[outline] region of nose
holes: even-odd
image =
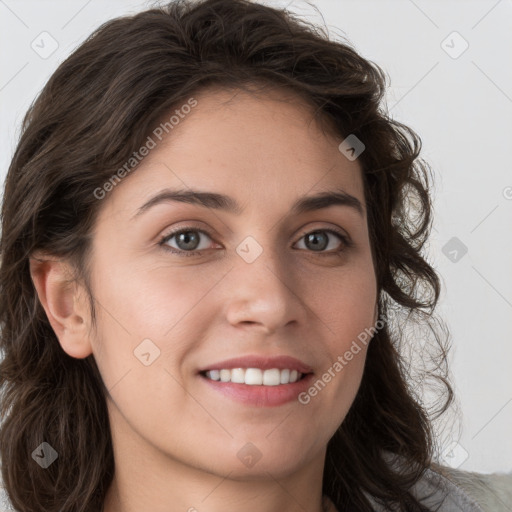
[[[308,313],[304,295],[305,290],[301,288],[301,281],[293,268],[277,255],[275,251],[265,249],[253,260],[245,257],[243,251],[241,256],[235,258],[234,268],[230,271],[230,278],[228,282],[227,319],[232,326],[252,326],[262,330],[267,334],[274,333],[285,326],[307,322]]]

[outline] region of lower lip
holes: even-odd
[[[274,386],[254,385],[217,381],[209,379],[203,375],[199,375],[211,388],[238,402],[248,405],[262,407],[270,407],[279,406],[297,399],[299,394],[307,390],[314,375],[310,373],[300,380],[294,383],[288,384],[282,384]]]

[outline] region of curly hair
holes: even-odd
[[[0,286],[0,379],[1,401],[0,452],[4,485],[14,509],[25,512],[98,512],[114,474],[114,458],[106,401],[107,392],[93,355],[79,360],[64,353],[37,296],[29,271],[29,259],[39,250],[71,262],[76,273],[70,279],[81,282],[90,293],[90,253],[93,229],[102,203],[93,194],[143,143],[156,119],[195,93],[210,88],[283,87],[298,94],[313,110],[319,122],[338,137],[355,134],[367,147],[358,158],[362,171],[370,240],[375,262],[379,315],[392,319],[394,311],[407,311],[407,322],[428,325],[440,294],[440,278],[422,254],[431,229],[431,168],[420,158],[421,140],[412,129],[392,119],[382,105],[388,79],[380,67],[359,55],[350,43],[332,39],[318,27],[294,17],[287,11],[244,0],[180,0],[105,22],[58,67],[26,114],[5,183],[2,211]],[[411,386],[408,363],[401,349],[401,332],[391,330],[389,321],[369,345],[361,386],[346,417],[328,444],[322,487],[340,511],[372,511],[371,497],[392,510],[427,511],[409,490],[433,462],[435,447],[431,413]],[[454,398],[446,371],[448,345],[433,329],[437,356],[435,371],[425,368],[425,375],[441,384],[434,415],[442,415]],[[45,440],[58,452],[60,462],[41,471],[30,455]],[[94,300],[91,292],[88,297],[94,321]],[[409,339],[414,352],[421,340]]]

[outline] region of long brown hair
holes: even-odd
[[[29,273],[29,259],[37,249],[71,262],[76,270],[74,278],[86,286],[94,320],[94,302],[89,283],[91,235],[101,204],[96,193],[145,141],[152,126],[163,114],[207,87],[241,88],[256,84],[292,89],[314,108],[317,119],[340,138],[353,134],[367,146],[358,158],[362,167],[369,229],[379,293],[379,315],[392,320],[394,311],[407,311],[407,323],[429,324],[440,293],[440,281],[434,269],[421,254],[431,228],[430,168],[419,156],[422,142],[413,130],[389,117],[382,105],[387,79],[383,70],[357,53],[348,42],[330,40],[320,28],[293,17],[286,11],[243,0],[178,1],[106,22],[59,66],[25,116],[21,136],[8,171],[3,196],[0,283],[0,347],[3,357],[0,366],[1,413],[0,448],[4,486],[15,509],[24,512],[99,512],[114,474],[114,461],[104,385],[93,355],[81,360],[69,356],[62,350],[38,298]],[[328,444],[322,488],[340,511],[371,511],[370,495],[393,510],[426,511],[408,490],[431,464],[433,453],[432,416],[411,388],[407,363],[400,349],[400,336],[388,323],[376,332],[369,346],[362,384],[347,416]],[[424,371],[443,385],[434,414],[445,412],[453,393],[446,379],[446,344],[433,329],[437,363],[435,371]],[[43,471],[30,455],[44,441],[58,453],[58,460]],[[390,463],[390,456],[400,459],[400,465]],[[409,339],[414,348],[421,340]]]

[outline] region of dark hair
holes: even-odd
[[[348,43],[332,40],[316,26],[293,17],[286,11],[243,0],[178,1],[104,23],[59,66],[25,116],[21,136],[8,171],[3,196],[0,283],[0,348],[4,357],[0,364],[1,413],[0,448],[4,486],[15,510],[93,512],[100,510],[114,473],[114,459],[105,397],[107,392],[93,355],[80,359],[68,356],[62,349],[40,303],[29,272],[29,260],[37,249],[71,262],[77,273],[72,277],[86,286],[94,319],[94,301],[88,277],[92,230],[102,203],[95,194],[145,141],[151,128],[162,115],[208,87],[230,88],[278,87],[293,91],[312,107],[319,122],[338,137],[355,134],[367,147],[357,159],[362,167],[369,231],[379,294],[379,315],[388,318],[388,323],[376,332],[369,346],[361,387],[344,421],[328,443],[322,489],[341,511],[371,511],[369,495],[396,511],[426,510],[408,490],[431,464],[435,446],[431,420],[445,411],[453,396],[445,371],[447,346],[433,329],[438,357],[436,369],[424,371],[443,385],[435,411],[428,411],[412,389],[406,360],[401,352],[401,334],[389,328],[394,311],[407,311],[407,322],[429,323],[440,294],[440,279],[421,254],[431,228],[430,167],[419,158],[421,141],[412,129],[390,118],[382,107],[387,77],[377,65],[361,57]],[[42,471],[30,454],[45,440],[58,452],[59,461]]]

